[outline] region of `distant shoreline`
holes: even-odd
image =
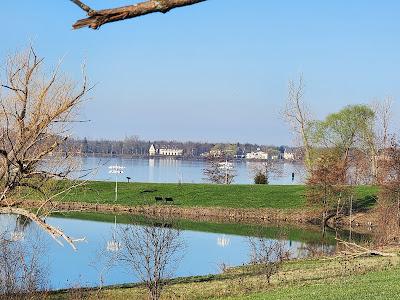
[[[156,155],[152,156],[148,155],[134,155],[128,154],[130,155],[120,154],[117,155],[113,154],[104,154],[100,153],[90,154],[85,154],[77,153],[73,155],[79,157],[92,158],[100,158],[104,157],[111,158],[137,159],[171,159],[189,161],[208,161],[208,159],[204,157],[196,157],[174,156],[170,156]],[[233,158],[234,161],[247,162],[259,162],[272,161],[270,160],[260,159]],[[278,163],[284,163],[303,164],[302,160],[290,160],[278,159],[276,160],[272,160]]]

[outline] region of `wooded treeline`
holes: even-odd
[[[265,151],[269,150],[282,151],[284,150],[285,146],[273,146],[245,143],[234,143],[236,144],[222,143],[194,142],[190,141],[183,142],[162,140],[150,141],[143,140],[135,136],[119,140],[110,140],[104,139],[94,140],[90,140],[86,138],[81,139],[77,138],[69,139],[64,146],[65,151],[72,152],[82,155],[112,155],[136,157],[149,156],[149,149],[152,143],[158,148],[162,148],[183,149],[183,157],[190,158],[200,158],[201,154],[209,152],[210,150],[224,148],[230,146],[235,148],[235,155],[243,155],[248,152],[255,151],[258,149]]]

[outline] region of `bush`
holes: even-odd
[[[266,176],[263,172],[257,172],[254,178],[254,183],[257,184],[268,184],[268,180]]]

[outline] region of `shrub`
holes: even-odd
[[[254,183],[257,184],[268,184],[268,179],[264,173],[262,172],[257,172],[255,176],[254,177]]]

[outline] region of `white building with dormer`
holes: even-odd
[[[154,145],[152,143],[149,149],[149,155],[151,156],[155,156],[157,153],[157,151]]]
[[[155,155],[164,156],[174,156],[174,157],[183,155],[183,149],[172,148],[168,147],[162,147],[158,149],[152,144],[149,149],[149,156],[157,156]]]

